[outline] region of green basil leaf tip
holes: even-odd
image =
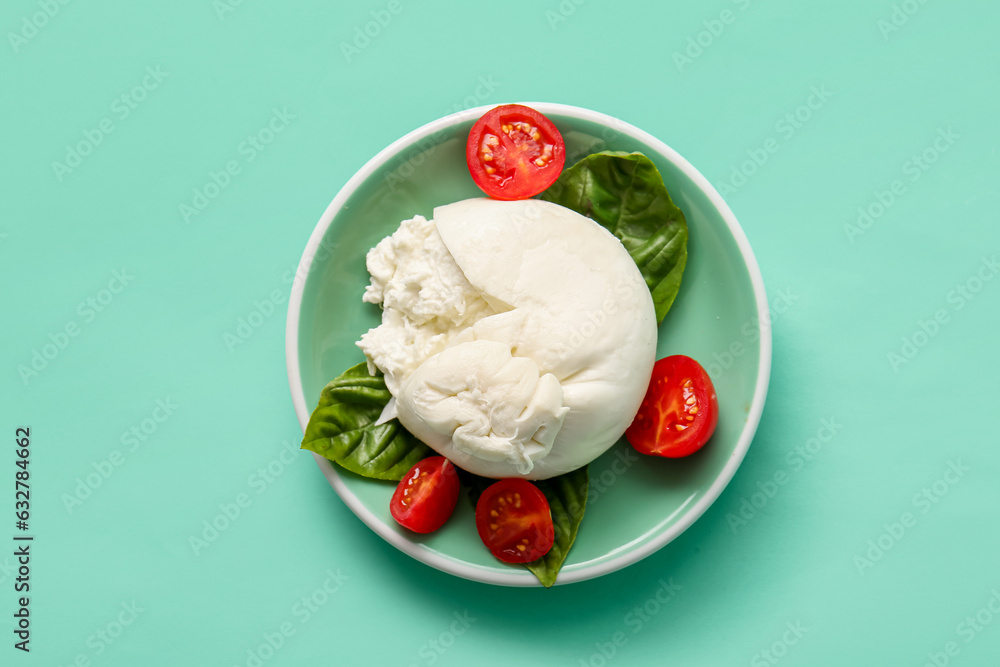
[[[374,425],[391,396],[382,377],[369,375],[366,363],[361,363],[349,369],[329,383],[322,391],[318,405],[312,414],[305,431],[302,448],[318,453],[346,470],[368,478],[396,481],[400,480],[412,466],[432,453],[429,447],[413,436],[401,426],[397,419],[378,425]]]
[[[540,198],[566,207],[593,219],[618,237],[637,265],[652,295],[658,323],[662,322],[677,295],[687,259],[688,228],[683,213],[672,201],[660,174],[653,162],[643,154],[612,151],[604,151],[586,157],[564,171],[553,185],[541,194]]]
[[[541,480],[534,482],[547,498],[549,504],[554,526],[555,538],[553,546],[547,554],[541,558],[525,565],[547,589],[553,585],[575,539],[584,514],[588,492],[589,478],[588,465],[574,471],[546,480]]]

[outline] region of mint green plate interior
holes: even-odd
[[[671,460],[638,456],[623,439],[590,465],[591,493],[578,537],[561,572],[559,583],[578,581],[614,571],[653,553],[687,528],[719,495],[738,467],[752,439],[763,406],[770,367],[770,335],[767,326],[759,327],[767,308],[760,273],[744,235],[725,203],[703,177],[662,142],[616,119],[579,108],[552,104],[528,103],[553,119],[567,141],[567,167],[584,155],[604,149],[644,152],[656,163],[673,198],[686,215],[690,233],[688,262],[678,297],[659,330],[658,357],[681,353],[699,360],[711,373],[718,395],[721,419],[709,445],[687,459]],[[421,214],[430,219],[435,206],[482,195],[469,176],[464,153],[468,130],[486,107],[448,116],[411,133],[375,157],[344,188],[321,219],[303,257],[290,301],[287,348],[290,383],[298,417],[303,429],[325,383],[365,358],[355,344],[361,334],[380,323],[380,309],[360,301],[368,280],[364,255],[382,238],[392,233],[402,220]],[[482,545],[475,530],[472,507],[464,498],[444,528],[428,536],[417,536],[395,525],[387,506],[395,485],[359,478],[317,457],[320,467],[338,493],[360,518],[393,545],[436,568],[467,578],[501,585],[532,586],[538,582],[527,570],[497,562]],[[747,331],[761,331],[755,345],[747,345]]]

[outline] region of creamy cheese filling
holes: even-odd
[[[401,381],[426,360],[446,348],[453,337],[483,317],[495,312],[468,281],[441,239],[434,223],[419,215],[403,222],[395,233],[379,242],[367,255],[366,262],[371,279],[363,298],[366,302],[383,305],[382,324],[362,336],[359,345],[368,359],[370,372],[374,374],[376,367],[384,373],[387,386],[395,397],[399,392]]]

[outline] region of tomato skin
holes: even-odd
[[[467,142],[467,163],[474,182],[489,196],[503,201],[529,198],[545,190],[558,178],[565,164],[565,144],[561,134],[553,123],[541,113],[524,105],[510,104],[496,107],[485,113],[472,127]]]
[[[683,457],[692,454],[707,443],[717,426],[719,412],[716,391],[706,371],[696,360],[683,355],[675,355],[661,359],[654,364],[650,385],[633,422],[624,435],[637,451],[644,454],[673,458]]]
[[[554,543],[554,527],[548,502],[543,493],[529,481],[517,478],[502,479],[488,487],[479,498],[476,508],[476,525],[481,539],[495,557],[506,563],[522,563],[534,561],[548,553]]]
[[[433,532],[442,526],[451,515],[456,505],[459,493],[459,480],[456,468],[449,460],[442,456],[433,456],[424,459],[413,466],[399,483],[390,501],[390,511],[394,519],[405,528],[421,534]]]

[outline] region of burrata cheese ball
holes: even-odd
[[[432,221],[416,215],[369,252],[366,262],[372,279],[363,299],[382,305],[382,324],[363,335],[359,343],[373,372],[381,369],[393,398],[382,418],[397,417],[407,430],[458,466],[473,473],[494,478],[546,479],[586,465],[613,445],[631,423],[646,392],[655,359],[657,326],[652,298],[640,272],[620,241],[596,222],[560,205],[538,200],[503,201],[475,198],[435,208]]]

